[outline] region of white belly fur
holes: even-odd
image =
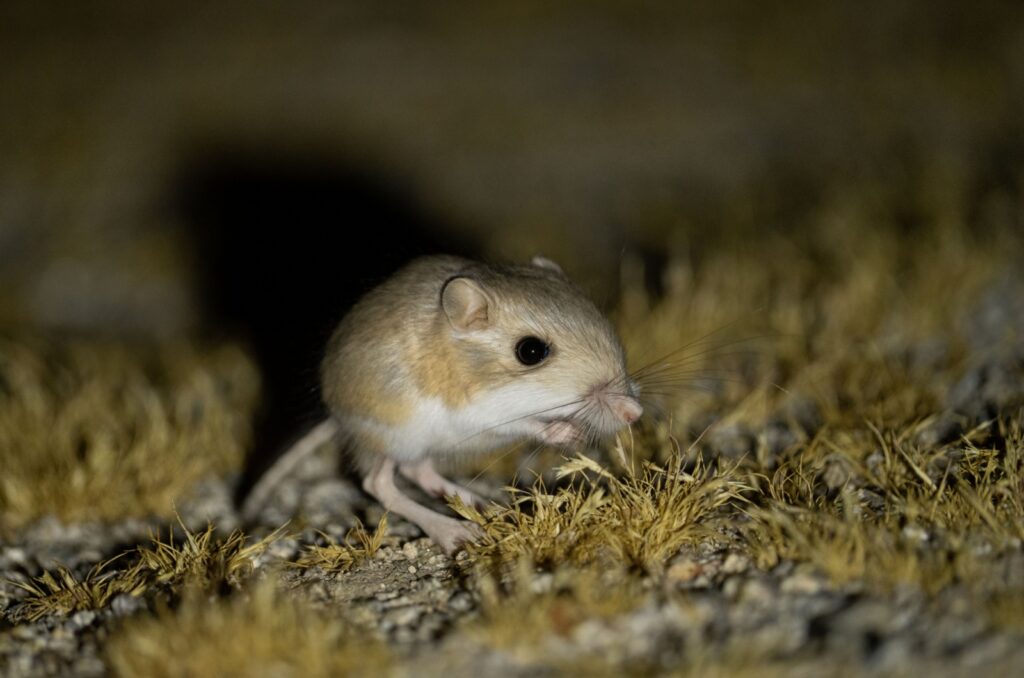
[[[372,434],[383,442],[390,457],[400,462],[417,460],[427,457],[480,453],[532,436],[537,425],[527,420],[542,410],[545,417],[552,417],[571,412],[577,405],[564,405],[575,400],[572,394],[554,394],[549,390],[511,385],[482,394],[466,407],[450,408],[437,398],[424,398],[419,401],[410,417],[398,426],[388,426],[369,419],[354,417],[348,423]]]

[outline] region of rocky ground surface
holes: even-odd
[[[284,575],[288,583],[306,590],[320,604],[344,610],[345,617],[381,636],[401,656],[409,658],[400,673],[513,676],[555,672],[598,657],[610,667],[641,667],[647,670],[685,670],[696,658],[711,661],[719,655],[733,658],[735,670],[754,669],[765,662],[810,674],[902,674],[926,665],[944,675],[963,675],[990,667],[1024,666],[1024,633],[993,632],[964,595],[952,589],[935,601],[908,587],[888,596],[870,595],[856,586],[837,587],[808,569],[787,562],[767,572],[754,568],[746,557],[710,546],[677,556],[648,602],[623,614],[576,625],[563,634],[546,638],[542,649],[497,648],[469,633],[479,602],[462,569],[408,525],[396,520],[391,540],[373,558],[345,573],[327,574],[316,568]],[[84,566],[116,551],[127,534],[139,534],[140,525],[127,524],[103,533],[83,528],[40,527],[19,544],[4,544],[0,564],[4,581],[0,592],[5,618],[0,637],[0,666],[8,676],[65,675],[94,676],[106,673],[100,647],[111,624],[138,613],[146,602],[123,593],[103,609],[16,623],[11,620],[18,608],[19,593],[14,585],[55,557]],[[293,559],[306,534],[296,539],[282,539],[265,557],[265,564]],[[1024,569],[1023,553],[1005,568],[1017,578]],[[43,547],[38,540],[44,531],[51,536]]]

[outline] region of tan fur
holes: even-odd
[[[321,370],[324,400],[334,415],[356,414],[387,424],[399,424],[409,415],[415,398],[426,394],[447,396],[444,400],[456,403],[465,399],[457,385],[461,376],[450,367],[454,365],[447,342],[442,341],[444,316],[440,311],[440,288],[447,279],[468,262],[452,257],[430,257],[413,262],[363,297],[341,322],[329,342]]]
[[[480,390],[482,384],[473,382],[470,374],[457,355],[456,346],[449,341],[433,348],[420,347],[410,355],[410,366],[414,382],[423,395],[438,397],[449,407],[456,408],[466,405],[475,393]]]
[[[380,454],[386,454],[387,450],[383,439],[379,436],[366,431],[360,431],[356,432],[350,432],[347,437],[347,441],[352,448],[359,451],[359,457],[364,458]]]
[[[434,256],[415,260],[365,296],[341,322],[329,342],[321,371],[324,400],[339,423],[355,417],[385,426],[402,424],[422,398],[438,398],[450,409],[465,407],[481,390],[492,389],[520,380],[583,394],[624,374],[623,353],[616,335],[602,313],[556,266],[494,266],[448,256]],[[463,275],[485,292],[489,301],[484,330],[462,331],[451,322],[441,302],[446,282]],[[534,369],[519,364],[513,351],[517,341],[528,334],[552,343],[552,357]]]

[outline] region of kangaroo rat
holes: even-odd
[[[440,476],[433,462],[443,455],[463,456],[526,439],[564,446],[614,432],[638,419],[642,413],[635,385],[626,372],[623,348],[609,321],[555,263],[537,256],[528,266],[490,265],[450,256],[433,256],[417,259],[365,295],[342,320],[329,341],[320,371],[323,399],[331,415],[284,455],[251,493],[242,513],[250,517],[257,512],[277,480],[303,457],[333,435],[341,435],[350,447],[363,478],[363,488],[387,509],[414,522],[449,554],[476,535],[476,525],[434,512],[403,494],[394,483],[396,470],[433,496],[458,496],[468,504],[483,505],[483,501],[471,491]]]

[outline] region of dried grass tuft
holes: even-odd
[[[204,351],[184,346],[135,346],[85,341],[0,338],[0,513],[0,530],[8,532],[48,514],[65,521],[110,520],[131,516],[171,515],[175,500],[186,494],[202,477],[239,468],[250,433],[250,421],[258,393],[258,378],[253,365],[241,351],[231,345]]]
[[[158,535],[151,538],[151,546],[137,548],[138,567],[150,574],[154,583],[180,590],[185,585],[207,590],[215,590],[222,587],[239,588],[253,572],[256,560],[264,553],[271,544],[283,536],[285,528],[280,528],[257,541],[250,543],[246,535],[239,530],[234,530],[226,537],[219,539],[215,537],[215,528],[211,525],[197,534],[181,524],[184,536],[176,545],[172,532],[164,542]]]
[[[966,586],[984,597],[1000,577],[996,576],[1002,558],[1020,552],[1024,527],[1021,493],[1024,483],[1024,442],[1019,421],[1008,421],[988,446],[973,442],[977,432],[966,432],[958,446],[941,454],[909,443],[916,428],[884,430],[866,422],[862,436],[825,432],[813,443],[803,448],[762,482],[760,505],[745,511],[750,520],[741,527],[748,549],[761,567],[770,568],[785,559],[811,563],[837,583],[884,590],[907,583],[933,594],[955,584]],[[837,465],[843,467],[844,483],[831,494],[822,487],[827,467]]]
[[[351,530],[340,544],[324,533],[319,533],[326,543],[322,545],[313,544],[306,546],[301,555],[292,565],[303,569],[317,567],[327,572],[345,572],[357,564],[373,556],[382,545],[388,531],[387,514],[383,514],[373,534],[368,533],[361,523]]]
[[[29,582],[12,582],[29,595],[20,601],[11,616],[15,619],[37,620],[49,615],[65,615],[82,610],[94,610],[104,607],[117,595],[126,594],[138,597],[159,591],[175,596],[187,587],[205,591],[240,588],[253,572],[256,560],[283,532],[278,530],[258,541],[249,544],[245,535],[237,530],[222,539],[215,538],[213,525],[198,533],[189,531],[183,524],[184,538],[176,543],[172,533],[165,542],[159,535],[151,537],[151,546],[134,549],[97,565],[79,580],[68,568],[59,567],[55,573],[47,572]],[[111,568],[115,563],[128,565],[119,569]]]
[[[93,610],[105,607],[114,597],[123,594],[139,597],[148,589],[148,583],[135,566],[126,570],[108,570],[113,561],[106,561],[95,566],[80,581],[68,568],[60,567],[54,572],[47,572],[28,582],[11,582],[17,587],[29,594],[9,616],[14,620],[25,620],[33,622],[50,615],[66,615],[83,610]]]
[[[529,490],[509,489],[515,496],[509,507],[493,507],[482,513],[455,500],[453,506],[462,516],[480,525],[486,536],[468,549],[472,556],[483,561],[506,563],[526,557],[536,564],[549,567],[560,564],[586,565],[599,561],[656,572],[684,545],[698,541],[709,532],[705,524],[730,502],[739,501],[747,486],[736,477],[736,466],[713,470],[701,461],[689,472],[683,470],[682,454],[676,446],[663,466],[647,461],[639,462],[639,470],[627,470],[622,476],[615,475],[590,458],[579,455],[557,469],[558,478],[571,480],[571,484],[551,493],[539,479]]]

